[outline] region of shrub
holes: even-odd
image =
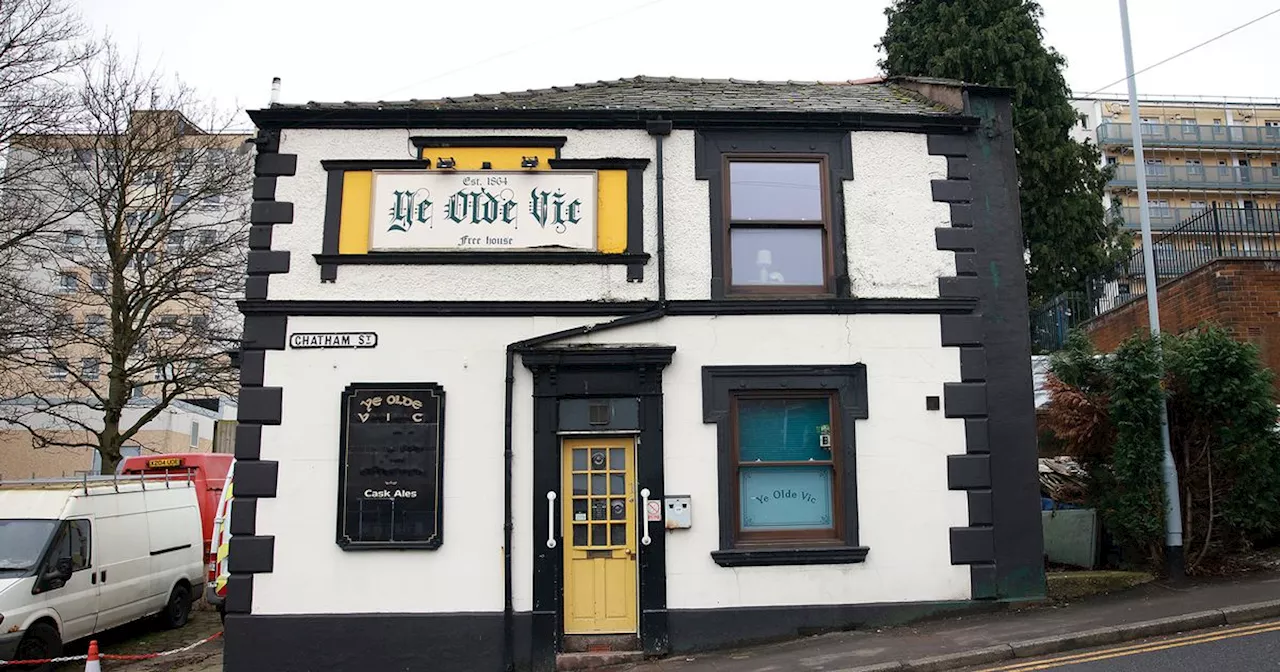
[[[1178,472],[1187,565],[1190,572],[1213,572],[1229,554],[1280,533],[1280,438],[1276,434],[1277,408],[1272,397],[1271,378],[1252,345],[1235,341],[1223,330],[1211,327],[1157,341],[1141,335],[1128,339],[1111,355],[1100,357],[1084,337],[1074,333],[1064,350],[1054,356],[1047,386],[1052,400],[1045,412],[1045,426],[1089,472],[1089,499],[1114,538],[1126,551],[1156,562],[1163,546],[1164,502],[1161,475],[1163,452],[1160,442],[1160,399],[1162,385],[1168,394],[1171,446]],[[1160,345],[1164,349],[1165,374],[1160,376]]]

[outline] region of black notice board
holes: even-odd
[[[436,549],[442,543],[442,491],[445,402],[444,388],[434,383],[354,383],[343,390],[341,402],[337,544],[345,550],[380,549]]]

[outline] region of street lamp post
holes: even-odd
[[[1156,272],[1153,251],[1144,157],[1128,15],[1127,0],[1119,0],[1123,45],[1126,69],[1131,130],[1135,160],[1146,289],[1146,298],[1151,335],[1158,337],[1160,333]],[[1160,399],[1160,429],[1163,452],[1162,472],[1165,498],[1165,567],[1168,578],[1176,582],[1185,577],[1181,511],[1176,466],[1172,455],[1168,421],[1167,403],[1162,389]],[[1162,378],[1164,365],[1162,353],[1157,342],[1157,354]]]

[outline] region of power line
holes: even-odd
[[[1167,58],[1135,72],[1131,75],[1119,79],[1096,90],[1078,97],[1086,98],[1102,92],[1114,85],[1126,82],[1130,78],[1146,72],[1194,51],[1227,36],[1276,14],[1280,13],[1280,7],[1263,15],[1228,30]]]

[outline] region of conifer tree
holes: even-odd
[[[1035,0],[896,0],[885,10],[889,26],[879,46],[885,57],[878,63],[887,75],[936,77],[1011,88],[1024,243],[1029,252],[1028,287],[1033,305],[1064,291],[1084,290],[1086,281],[1110,269],[1128,248],[1118,220],[1104,204],[1104,187],[1110,172],[1100,164],[1100,153],[1093,143],[1079,143],[1068,135],[1078,120],[1062,70],[1066,59],[1044,43],[1040,20],[1044,11]]]

